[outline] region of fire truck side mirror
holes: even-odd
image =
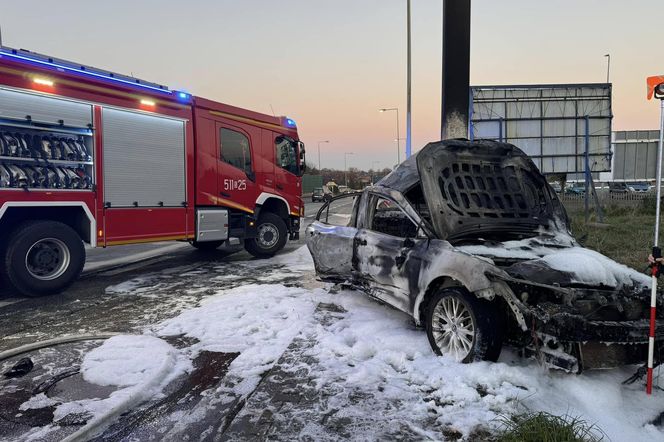
[[[299,171],[300,171],[299,175],[302,176],[306,170],[306,163],[305,144],[300,141],[298,142],[299,158]]]

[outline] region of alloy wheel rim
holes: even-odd
[[[258,242],[261,247],[265,249],[268,249],[272,247],[278,242],[279,238],[279,234],[278,230],[274,224],[268,223],[264,223],[259,227],[258,232]]]
[[[442,354],[450,356],[459,362],[463,361],[470,353],[473,346],[475,335],[475,327],[472,315],[466,305],[456,297],[450,296],[441,299],[435,307],[433,315],[432,333],[435,341]]]
[[[71,259],[71,255],[69,249],[64,242],[56,238],[46,238],[35,242],[28,250],[25,259],[25,266],[29,274],[34,278],[43,281],[50,281],[58,278],[64,274],[69,266]]]

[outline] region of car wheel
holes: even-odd
[[[68,287],[79,277],[85,262],[85,251],[82,240],[72,228],[63,223],[51,221],[31,221],[21,225],[13,232],[5,250],[3,266],[8,277],[13,286],[26,296],[41,296],[55,294],[62,291]]]
[[[257,232],[256,238],[252,238],[245,241],[245,247],[248,252],[254,256],[260,258],[264,258],[271,257],[284,247],[287,240],[287,229],[286,224],[282,218],[275,214],[270,212],[261,214],[256,228]]]
[[[200,251],[204,252],[208,252],[216,250],[219,247],[225,242],[223,241],[210,241],[202,242],[194,241],[190,244],[194,247]]]
[[[466,363],[484,360],[496,361],[500,353],[502,345],[503,328],[500,315],[492,303],[486,300],[480,299],[461,288],[448,288],[437,291],[429,302],[425,318],[427,334],[430,344],[434,352],[439,355],[447,355],[459,362]]]

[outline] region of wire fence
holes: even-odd
[[[596,189],[599,202],[603,206],[618,206],[633,207],[641,204],[644,200],[656,198],[656,192],[653,190],[638,192],[629,191],[625,192],[613,192],[606,189]],[[567,206],[576,207],[585,203],[585,192],[576,194],[568,193],[558,194],[560,200]],[[594,203],[593,196],[589,194],[591,207]]]

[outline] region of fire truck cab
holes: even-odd
[[[304,171],[304,145],[299,139],[295,122],[291,118],[270,116],[205,99],[142,80],[22,50],[0,47],[0,271],[2,280],[30,297],[64,291],[81,273],[85,260],[85,243],[95,247],[169,240],[187,241],[199,249],[212,250],[237,237],[254,257],[270,257],[283,248],[288,239],[297,239],[304,208],[301,196],[301,176]]]

